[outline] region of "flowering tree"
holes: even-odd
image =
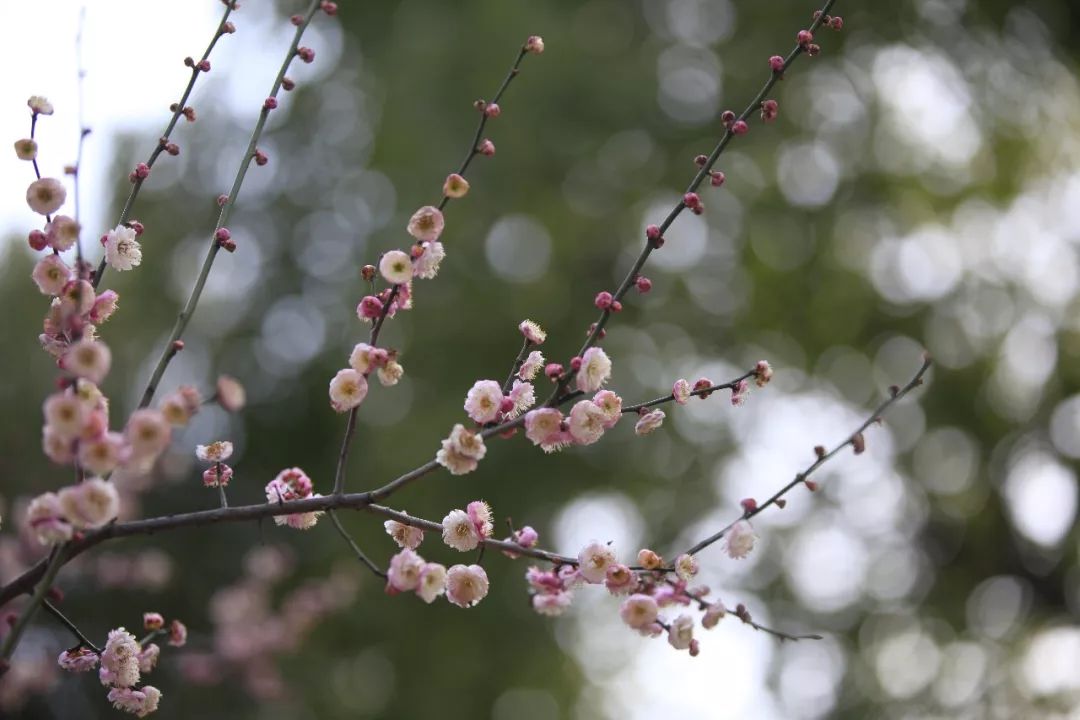
[[[610,609],[628,629],[695,656],[708,651],[705,633],[728,615],[780,642],[820,639],[821,635],[758,622],[750,604],[727,601],[697,581],[702,550],[717,545],[733,563],[754,553],[758,514],[784,509],[793,490],[818,490],[818,469],[842,452],[864,453],[869,435],[891,407],[921,385],[931,363],[926,356],[907,382],[891,386],[845,437],[807,449],[807,462],[782,482],[741,500],[726,523],[701,534],[692,543],[665,549],[615,547],[601,536],[568,555],[550,549],[536,523],[496,528],[507,515],[476,497],[488,494],[482,484],[457,486],[460,500],[441,517],[390,508],[412,502],[401,491],[447,475],[481,475],[486,460],[507,444],[526,444],[539,464],[553,453],[572,453],[619,433],[654,439],[669,415],[692,403],[726,403],[735,414],[753,392],[766,392],[774,372],[768,360],[756,360],[727,377],[672,378],[646,398],[623,396],[618,355],[605,349],[605,338],[632,304],[644,304],[653,288],[648,261],[678,239],[680,219],[704,214],[707,202],[725,192],[724,152],[752,132],[767,132],[782,110],[774,95],[779,82],[797,79],[799,64],[820,54],[845,26],[829,0],[795,34],[785,54],[762,54],[760,88],[741,109],[720,111],[712,150],[693,158],[687,186],[673,205],[644,228],[637,253],[611,288],[569,292],[569,302],[591,305],[596,318],[584,328],[558,327],[522,318],[516,329],[487,328],[513,337],[518,349],[502,358],[506,376],[475,370],[458,403],[464,411],[402,472],[390,478],[372,478],[355,459],[358,425],[372,394],[393,395],[409,367],[410,354],[437,350],[400,347],[382,335],[393,324],[409,324],[409,311],[423,307],[458,242],[449,205],[471,199],[470,169],[502,159],[496,152],[499,126],[513,107],[508,91],[523,72],[544,72],[545,40],[531,35],[518,47],[509,71],[489,100],[476,100],[476,131],[468,137],[463,161],[444,177],[429,169],[436,192],[404,224],[409,245],[376,247],[354,277],[355,315],[343,329],[351,347],[328,377],[327,417],[336,414],[342,439],[330,474],[306,473],[300,447],[262,487],[260,502],[230,503],[229,491],[252,476],[232,461],[234,437],[178,437],[207,406],[231,413],[246,412],[245,378],[221,374],[212,388],[183,384],[162,395],[170,366],[185,353],[186,334],[220,258],[248,250],[233,221],[249,176],[288,162],[263,147],[268,126],[288,94],[301,86],[289,76],[297,65],[317,63],[316,50],[304,44],[311,23],[333,23],[339,7],[324,0],[291,17],[294,35],[261,106],[229,189],[217,196],[218,218],[203,240],[203,261],[130,413],[120,413],[108,397],[113,359],[110,318],[126,309],[110,282],[155,262],[154,227],[135,220],[141,190],[152,185],[160,164],[180,154],[182,128],[197,119],[191,93],[211,65],[214,48],[236,30],[237,7],[228,3],[202,57],[185,60],[192,74],[151,154],[129,171],[130,190],[114,226],[100,234],[103,256],[96,263],[76,203],[79,166],[73,166],[66,182],[45,172],[48,147],[38,148],[36,130],[55,110],[45,98],[31,97],[29,136],[14,143],[17,156],[33,166],[25,201],[44,221],[28,233],[29,246],[39,254],[31,278],[45,300],[41,346],[56,362],[56,387],[43,399],[43,450],[55,469],[16,521],[37,544],[39,556],[0,587],[0,599],[14,614],[2,641],[3,671],[17,672],[19,642],[34,623],[58,623],[72,639],[55,650],[61,669],[96,672],[110,704],[139,716],[154,712],[171,688],[153,683],[155,668],[188,641],[185,621],[145,607],[142,638],[130,632],[133,617],[103,617],[111,629],[101,638],[81,630],[86,621],[63,612],[62,573],[67,564],[123,538],[274,520],[267,533],[335,531],[365,570],[378,577],[389,595],[415,595],[427,605],[444,599],[457,608],[472,608],[488,597],[496,551],[515,561],[527,584],[505,592],[527,592],[530,607],[540,615],[561,616],[583,592],[610,594]],[[137,478],[154,478],[174,451],[198,460],[206,507],[135,516],[125,508],[155,490]],[[343,522],[347,510],[372,515],[397,546],[395,552],[358,538]],[[348,605],[350,582],[333,578],[307,594],[323,596],[313,617]],[[250,562],[247,573],[270,582],[285,562],[270,550]],[[560,356],[547,336],[568,335],[585,330],[581,346]],[[271,641],[251,651],[249,656],[283,650]]]

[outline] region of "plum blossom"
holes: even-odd
[[[442,448],[437,452],[436,457],[437,462],[447,468],[452,474],[459,475],[468,473],[476,469],[479,460],[485,456],[486,450],[482,437],[477,433],[471,432],[458,422],[454,427],[449,437],[442,441]]]
[[[431,279],[437,276],[441,263],[446,256],[445,249],[442,243],[437,241],[423,242],[420,246],[421,253],[413,259],[413,273],[415,277],[422,279]]]
[[[265,492],[268,502],[272,504],[283,504],[291,501],[322,496],[318,494],[313,494],[313,484],[311,480],[302,469],[295,467],[282,471],[266,485]],[[302,512],[283,515],[275,515],[274,520],[277,525],[287,525],[296,529],[309,529],[315,525],[323,512],[319,511]]]
[[[589,445],[598,441],[604,433],[605,412],[590,400],[580,400],[572,408],[569,416],[568,431],[575,442],[581,445]]]
[[[684,614],[678,616],[671,624],[668,635],[668,641],[676,650],[689,649],[693,640],[693,633],[694,623],[692,617]]]
[[[415,593],[428,604],[432,603],[438,596],[444,594],[446,588],[447,572],[446,567],[438,563],[426,563],[421,573],[418,586]]]
[[[438,240],[444,228],[445,222],[443,214],[439,209],[433,206],[424,206],[417,210],[411,217],[407,225],[407,232],[418,240],[430,242]]]
[[[79,484],[63,488],[59,494],[59,503],[64,516],[77,529],[101,527],[118,516],[119,510],[119,494],[114,484],[97,477],[85,479]]]
[[[534,594],[531,599],[532,606],[535,612],[541,615],[552,617],[560,616],[569,608],[572,603],[573,596],[571,592],[565,591],[560,591],[552,593],[544,593]]]
[[[391,250],[383,255],[379,263],[379,270],[384,279],[392,285],[405,285],[411,281],[413,274],[413,268],[410,256],[401,250]]]
[[[608,568],[617,562],[613,549],[609,545],[594,541],[586,545],[578,554],[579,565],[578,569],[581,575],[587,582],[595,584],[601,583],[606,580]]]
[[[661,426],[666,415],[663,411],[656,409],[641,415],[635,426],[635,433],[640,436],[646,435],[652,432]]]
[[[392,557],[389,565],[388,576],[388,582],[390,586],[399,591],[409,591],[417,589],[425,563],[423,559],[411,549],[405,548]]]
[[[467,180],[459,174],[455,173],[450,173],[444,182],[443,191],[444,196],[455,199],[463,197],[467,194],[470,186]]]
[[[601,390],[594,395],[592,402],[603,412],[603,421],[605,429],[610,429],[615,426],[621,417],[622,413],[622,398],[611,390]]]
[[[154,686],[144,685],[141,689],[121,688],[112,688],[108,694],[107,699],[113,704],[114,708],[133,714],[140,718],[154,712],[158,709],[162,693]]]
[[[59,255],[51,254],[42,258],[35,266],[31,276],[41,293],[48,296],[57,296],[71,279],[73,273]]]
[[[100,659],[101,664],[100,677],[103,685],[108,685],[121,688],[129,688],[138,683],[140,676],[138,656],[140,649],[134,636],[122,627],[109,631],[107,642]]]
[[[742,559],[747,557],[754,547],[756,536],[750,523],[744,520],[739,520],[732,527],[728,534],[725,546],[725,550],[732,559]]]
[[[208,445],[196,445],[196,455],[199,460],[210,462],[223,462],[231,457],[233,450],[233,444],[228,441],[216,441]]]
[[[725,615],[726,611],[722,603],[716,602],[707,607],[701,621],[703,629],[711,629],[716,626]]]
[[[466,510],[467,514],[481,538],[487,538],[491,536],[493,531],[492,514],[490,506],[485,501],[473,501],[468,504]]]
[[[139,458],[155,458],[168,447],[171,440],[172,429],[161,411],[145,408],[136,411],[132,414],[125,429],[125,436],[132,450],[133,456]]]
[[[446,515],[442,522],[442,534],[444,542],[449,546],[461,552],[471,551],[477,547],[483,537],[473,520],[467,512],[456,508]]]
[[[78,447],[78,454],[79,462],[86,470],[99,475],[103,475],[113,471],[117,466],[126,461],[130,454],[124,436],[115,432],[104,432],[98,433],[90,432],[94,436],[89,439],[84,438]],[[97,414],[91,414],[92,418]]]
[[[26,197],[28,206],[35,212],[41,215],[50,215],[54,213],[63,205],[66,198],[66,190],[60,181],[53,178],[41,178],[31,183],[27,190]]]
[[[611,594],[616,595],[627,594],[633,591],[636,587],[637,583],[637,579],[634,573],[625,565],[616,563],[608,566],[606,573],[605,586]]]
[[[403,524],[395,520],[388,520],[383,524],[386,531],[400,547],[414,550],[422,543],[424,534],[422,529]]]
[[[532,344],[539,345],[545,341],[547,336],[546,332],[534,321],[527,319],[518,324],[519,330],[525,338]]]
[[[591,347],[581,357],[581,366],[577,373],[577,388],[584,392],[596,392],[610,379],[612,367],[611,360],[600,347]]]
[[[245,389],[241,383],[233,377],[226,375],[220,375],[216,381],[217,399],[222,408],[229,412],[238,412],[246,405],[246,393]]]
[[[59,655],[58,660],[58,664],[62,669],[73,672],[85,672],[93,669],[98,666],[99,659],[98,654],[88,648],[81,646],[71,650],[66,650]]]
[[[51,492],[47,492],[34,498],[29,505],[27,512],[27,524],[38,541],[44,545],[60,544],[70,539],[73,533],[72,525],[66,518],[61,507],[58,494]]]
[[[377,370],[377,376],[381,384],[388,387],[396,385],[403,376],[404,372],[403,366],[394,360],[391,360]]]
[[[499,413],[503,397],[499,383],[493,380],[478,380],[467,393],[464,409],[471,419],[480,424],[484,424],[494,421]]]
[[[563,417],[561,412],[554,408],[541,408],[528,412],[525,416],[526,437],[535,445],[539,445],[544,451],[548,453],[560,450],[572,443],[573,439],[569,432],[563,428]]]
[[[489,588],[489,581],[485,571],[480,565],[474,565],[466,566],[462,564],[452,566],[448,571],[446,579],[446,593],[448,601],[460,607],[465,608],[474,606],[487,595]]]
[[[676,403],[680,405],[685,405],[691,395],[691,384],[686,379],[679,379],[674,384],[672,392],[673,397]]]
[[[60,366],[65,370],[81,378],[85,378],[96,384],[100,384],[108,373],[111,363],[111,353],[105,344],[88,338],[84,338],[68,347],[60,362]]]
[[[142,259],[141,244],[136,240],[137,234],[134,229],[120,225],[107,233],[104,244],[107,264],[117,271],[126,271],[140,265]]]
[[[359,372],[351,368],[346,368],[339,371],[331,381],[329,387],[329,395],[332,408],[340,414],[361,405],[368,391],[368,384],[366,378]]]
[[[651,596],[643,594],[634,594],[624,600],[620,607],[620,617],[631,628],[640,630],[649,626],[657,620],[659,608],[656,602]]]
[[[505,413],[506,418],[511,420],[516,418],[535,404],[535,387],[530,383],[515,379],[510,392],[507,396],[513,405],[510,410]]]
[[[694,556],[687,554],[682,554],[675,560],[675,572],[678,578],[684,582],[688,582],[699,572],[699,566],[698,562]]]
[[[536,378],[540,370],[544,367],[545,359],[541,351],[535,350],[530,352],[522,364],[517,374],[520,379],[526,381],[531,381]]]

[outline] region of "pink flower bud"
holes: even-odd
[[[655,243],[661,240],[661,231],[659,227],[655,225],[648,225],[646,229],[646,235],[647,239],[654,243]]]
[[[744,120],[739,120],[732,124],[731,132],[736,135],[743,135],[747,133],[749,129],[747,124]]]
[[[649,292],[652,287],[652,283],[650,279],[644,276],[639,276],[635,281],[635,285],[638,292],[644,294]]]
[[[706,165],[708,161],[708,156],[701,154],[694,157],[694,162],[698,167],[702,167]]]
[[[617,300],[613,300],[611,304],[611,310],[614,312],[621,312],[623,306],[621,302]]]
[[[292,91],[295,87],[295,81],[288,77],[284,77],[281,84],[283,89],[287,91]]]
[[[218,195],[216,199],[216,203],[219,207],[223,207],[228,202],[229,196],[225,193]]]
[[[817,490],[819,486],[817,482],[810,480],[804,480],[804,484],[809,491],[813,492]]]
[[[48,237],[44,232],[38,229],[34,229],[29,233],[28,240],[29,246],[33,249],[37,251],[43,250],[48,244]]]
[[[265,166],[269,160],[267,155],[260,149],[256,149],[253,156],[254,161],[257,166]]]
[[[232,34],[236,32],[236,26],[230,21],[226,21],[222,27],[222,32],[226,34]]]
[[[496,118],[501,114],[501,110],[500,106],[496,103],[490,103],[485,106],[483,111],[486,116],[490,118]]]
[[[758,506],[755,499],[751,498],[746,498],[742,500],[741,499],[740,504],[744,511],[748,513],[756,511]]]
[[[217,242],[222,243],[231,239],[231,232],[225,227],[221,227],[216,230],[214,237]]]
[[[805,49],[813,40],[813,34],[807,30],[801,30],[797,35],[797,42],[799,46]]]
[[[180,150],[179,146],[175,143],[169,142],[164,145],[164,151],[172,156],[177,156],[180,154]]]
[[[771,70],[775,73],[779,73],[783,72],[785,64],[784,58],[778,55],[774,55],[769,58],[769,63]]]
[[[594,304],[598,309],[605,310],[611,307],[613,300],[613,295],[607,291],[600,291],[595,297]]]
[[[295,14],[290,17],[290,21],[294,26],[298,26],[302,25],[304,20],[303,15]]]
[[[297,56],[305,63],[309,64],[313,62],[315,57],[315,51],[307,47],[299,47],[297,50]]]
[[[337,14],[338,8],[337,3],[329,0],[323,0],[320,5],[323,12],[329,16],[333,16]]]
[[[272,110],[277,108],[278,102],[276,98],[271,96],[272,97],[267,97],[264,101],[263,108],[266,110]]]
[[[761,117],[764,122],[772,122],[778,115],[778,104],[776,100],[768,99],[763,102],[761,108]]]
[[[812,43],[806,47],[806,51],[809,56],[814,57],[820,54],[820,46]]]
[[[550,363],[545,366],[545,374],[550,380],[555,380],[562,374],[564,369],[562,365],[558,363]]]
[[[542,38],[534,35],[527,38],[524,48],[527,52],[534,54],[541,54],[544,50],[544,42]]]
[[[687,192],[683,198],[683,204],[688,208],[692,210],[701,206],[700,198],[698,194],[693,192]]]
[[[150,173],[150,167],[145,163],[139,162],[135,168],[134,174],[138,179],[142,180],[148,177]]]
[[[202,59],[195,67],[200,71],[206,73],[211,70],[211,65],[209,59]]]
[[[576,371],[580,370],[583,361],[580,356],[576,356],[571,359],[570,365],[572,370],[576,372]]]
[[[495,155],[495,144],[489,139],[485,139],[477,146],[477,151],[481,154],[489,157]]]
[[[843,28],[843,18],[839,16],[835,16],[830,19],[829,26],[833,29],[838,31]]]
[[[721,171],[712,171],[710,174],[710,184],[714,187],[719,187],[723,185],[726,179],[725,174]]]

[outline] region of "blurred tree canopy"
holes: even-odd
[[[827,466],[820,493],[793,492],[787,509],[760,516],[761,547],[740,564],[713,547],[701,555],[704,582],[778,628],[826,634],[820,643],[779,644],[730,618],[702,638],[698,659],[620,627],[615,599],[585,587],[565,618],[538,617],[528,606],[523,561],[486,556],[493,592],[474,610],[386,595],[326,523],[304,534],[267,524],[218,526],[115,542],[92,552],[61,576],[67,613],[95,638],[151,609],[186,620],[192,635],[189,658],[166,652],[153,680],[165,693],[160,718],[451,717],[535,718],[652,717],[676,711],[699,717],[1066,717],[1080,706],[1076,471],[1080,450],[1080,268],[1080,90],[1075,73],[1080,12],[1073,2],[919,1],[836,5],[845,29],[818,32],[822,55],[800,60],[776,89],[780,118],[736,140],[720,161],[725,187],[701,191],[707,212],[680,218],[646,268],[654,291],[630,296],[603,343],[616,364],[612,386],[630,403],[667,393],[676,378],[726,380],[764,356],[778,369],[775,382],[735,409],[722,396],[672,409],[662,431],[636,439],[625,421],[599,444],[544,457],[521,437],[494,442],[477,472],[460,478],[440,472],[402,490],[389,504],[434,520],[478,497],[491,502],[497,518],[538,528],[542,545],[573,554],[585,539],[614,540],[623,559],[645,546],[670,554],[729,522],[743,496],[768,497],[811,460],[813,445],[839,442],[887,392],[913,375],[924,347],[938,360],[929,384],[868,434],[868,453]],[[130,503],[135,517],[213,507],[217,497],[202,488],[192,446],[225,437],[237,444],[232,504],[263,502],[263,485],[284,467],[300,466],[328,493],[345,423],[326,403],[326,384],[367,331],[353,311],[364,290],[359,267],[408,242],[403,226],[415,208],[438,200],[443,177],[460,163],[477,120],[472,101],[492,95],[526,35],[543,35],[548,51],[525,62],[488,131],[498,153],[473,162],[470,195],[447,210],[446,259],[437,280],[416,286],[416,308],[388,322],[382,339],[400,350],[407,376],[397,388],[371,388],[349,461],[349,490],[371,489],[432,457],[476,378],[503,379],[521,342],[515,325],[529,316],[550,332],[544,355],[565,362],[595,317],[592,296],[617,284],[639,250],[644,226],[666,215],[719,135],[719,112],[742,109],[768,76],[767,57],[788,52],[815,7],[802,1],[671,0],[558,2],[411,0],[343,6],[336,20],[319,19],[308,43],[319,53],[274,117],[264,144],[271,163],[251,171],[230,224],[239,251],[222,257],[162,390],[189,382],[208,391],[222,371],[243,380],[251,403],[239,417],[206,407]],[[121,311],[102,329],[115,360],[107,386],[116,425],[133,406],[193,276],[259,106],[218,102],[262,72],[236,55],[216,65],[194,100],[200,120],[177,131],[182,156],[159,162],[133,213],[146,227],[143,266],[105,281],[121,294]],[[0,464],[6,508],[0,556],[5,581],[34,555],[16,533],[25,499],[69,482],[40,452],[39,407],[55,376],[36,344],[45,304],[27,281],[33,261],[16,236],[0,270],[0,302],[6,307]],[[7,700],[6,717],[108,717],[96,677],[62,676],[46,693]],[[236,16],[240,48],[273,59],[285,52],[278,31],[298,3],[246,3]],[[314,607],[295,647],[234,663],[223,658],[225,626],[251,618],[247,649]],[[16,658],[49,666],[68,638],[42,617]],[[126,172],[150,150],[156,129],[126,139],[115,160],[114,217],[127,193]],[[362,548],[384,564],[394,547],[373,516],[341,515]],[[253,590],[260,567],[288,563],[286,576]],[[440,563],[459,561],[430,537],[419,552]]]

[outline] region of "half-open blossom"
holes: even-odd
[[[186,625],[179,620],[173,619],[170,624],[169,629],[169,637],[168,642],[171,647],[182,647],[186,645],[188,633]]]
[[[679,615],[671,624],[668,635],[668,641],[675,649],[687,649],[691,647],[691,643],[693,639],[693,631],[694,625],[693,618],[688,615]]]
[[[97,665],[99,661],[98,654],[86,647],[80,646],[80,647],[62,652],[58,658],[58,664],[62,669],[73,672],[85,672],[94,669]]]
[[[155,458],[168,447],[171,440],[171,428],[164,416],[160,411],[148,408],[143,408],[132,413],[125,429],[125,435],[132,450],[133,456],[140,459]]]
[[[89,312],[92,308],[96,298],[94,288],[89,282],[79,279],[72,279],[62,288],[59,294],[60,308],[62,314],[69,317],[83,315]],[[90,337],[91,333],[84,333],[84,337]]]
[[[590,400],[582,400],[575,403],[570,412],[568,426],[570,434],[577,443],[583,445],[589,445],[598,441],[604,432],[605,412]]]
[[[137,234],[135,230],[123,225],[119,225],[107,233],[105,240],[105,246],[106,260],[109,266],[118,271],[126,271],[141,264],[142,257],[141,246],[137,239]]]
[[[419,583],[416,589],[416,594],[429,604],[445,592],[446,587],[447,573],[446,567],[438,563],[426,563],[421,573]]]
[[[446,515],[442,522],[442,534],[444,542],[449,546],[461,552],[471,551],[479,545],[482,537],[475,524],[467,512],[456,508]]]
[[[530,352],[522,364],[518,372],[518,377],[525,381],[529,381],[533,380],[544,366],[545,360],[542,352],[535,350]]]
[[[676,403],[682,405],[686,403],[691,395],[691,384],[685,379],[679,379],[674,384],[672,392],[674,399]]]
[[[543,343],[546,339],[547,333],[535,322],[526,318],[519,325],[519,329],[523,336],[532,344],[539,345]]]
[[[104,525],[118,516],[120,504],[119,495],[114,484],[100,478],[94,477],[85,480],[79,484],[63,488],[59,494],[59,503],[65,517],[75,528],[96,528]]]
[[[608,568],[616,563],[616,557],[612,548],[608,545],[597,541],[593,541],[586,545],[579,553],[577,557],[579,562],[578,569],[582,577],[589,583],[597,584],[605,581]]]
[[[413,259],[413,268],[414,276],[423,279],[431,279],[436,277],[442,262],[446,255],[443,243],[436,241],[422,243],[420,247],[422,253]]]
[[[464,408],[469,417],[479,424],[485,424],[493,421],[498,417],[503,396],[499,383],[493,380],[478,380],[467,393]]]
[[[411,259],[408,254],[400,250],[391,250],[383,255],[379,263],[379,270],[384,279],[392,285],[406,285],[413,277],[413,268]]]
[[[388,583],[397,591],[409,591],[414,590],[418,587],[425,562],[422,558],[411,549],[405,548],[391,558],[388,571]]]
[[[467,180],[462,176],[456,173],[449,174],[444,182],[443,191],[444,196],[456,199],[463,197],[467,194],[470,186]]]
[[[48,296],[57,296],[72,278],[72,271],[58,254],[50,254],[38,261],[33,270],[31,276],[41,293]]]
[[[41,178],[31,183],[27,190],[26,197],[27,203],[34,212],[43,215],[50,215],[54,213],[63,205],[66,198],[66,190],[60,181],[53,178]]]
[[[658,616],[659,609],[656,602],[651,596],[643,594],[634,594],[624,600],[620,607],[620,617],[631,628],[640,630],[654,623]]]
[[[366,396],[368,389],[367,379],[362,374],[351,368],[347,368],[339,371],[331,381],[329,387],[329,395],[332,408],[337,412],[342,413],[359,406]]]
[[[434,241],[438,240],[444,228],[445,223],[443,213],[437,208],[433,206],[424,206],[417,210],[411,217],[407,225],[408,234],[421,241]]]
[[[377,348],[367,343],[362,342],[356,344],[349,357],[349,365],[355,370],[360,373],[366,374],[374,369],[372,361],[372,351]]]
[[[534,54],[541,54],[544,50],[544,42],[541,36],[532,35],[528,38],[523,48],[528,52]]]
[[[218,487],[227,487],[234,475],[234,470],[227,464],[220,462],[216,462],[204,471],[202,475],[204,486],[209,488]]]
[[[563,417],[561,412],[554,408],[541,408],[528,412],[525,416],[526,437],[535,445],[539,445],[544,451],[549,453],[560,450],[573,442],[572,436],[563,427]]]
[[[562,615],[572,604],[573,594],[567,591],[560,591],[552,593],[544,593],[534,594],[531,599],[532,607],[538,614],[550,617],[554,617]]]
[[[535,387],[530,383],[515,379],[508,397],[512,404],[511,409],[505,413],[507,419],[514,419],[527,410],[535,403]]]
[[[698,562],[694,556],[689,554],[684,553],[677,558],[675,562],[675,572],[678,578],[684,582],[688,582],[699,572],[699,566]]]
[[[702,627],[706,629],[711,629],[717,625],[722,620],[726,613],[725,607],[719,602],[715,602],[707,607],[701,621]]]
[[[47,492],[34,498],[27,509],[27,525],[38,541],[43,545],[50,545],[63,543],[70,539],[73,533],[73,527],[64,514],[57,493]]]
[[[539,536],[537,532],[533,527],[527,525],[522,528],[513,532],[510,537],[505,538],[506,542],[515,543],[525,548],[531,548],[536,546],[539,540]],[[506,550],[502,550],[503,554],[512,559],[520,557],[518,553]]]
[[[229,412],[237,412],[243,408],[246,403],[246,392],[243,386],[239,381],[232,377],[227,375],[220,375],[216,381],[217,399],[222,408]]]
[[[635,426],[635,433],[640,436],[648,434],[661,426],[666,415],[663,411],[656,409],[641,415]]]
[[[596,392],[610,379],[612,367],[611,360],[600,347],[591,347],[581,356],[582,362],[576,376],[578,389],[587,392]]]
[[[479,460],[486,455],[486,447],[480,434],[469,431],[462,424],[458,423],[454,427],[449,437],[443,440],[441,449],[437,453],[436,458],[437,462],[447,468],[451,473],[456,475],[465,474],[476,469]]]
[[[640,550],[637,557],[638,559],[638,563],[647,570],[653,570],[659,568],[662,564],[662,558],[655,551],[646,548]]]
[[[447,572],[446,585],[447,600],[463,609],[474,606],[488,594],[489,582],[486,573],[482,567],[476,564],[468,566],[460,564],[451,567]]]
[[[749,385],[747,381],[744,379],[738,382],[732,390],[730,401],[733,406],[740,406],[744,404],[746,399],[750,395]]]
[[[424,536],[423,530],[419,528],[406,525],[395,520],[387,520],[384,524],[385,529],[399,547],[410,549],[416,549],[421,543]]]
[[[37,157],[38,145],[35,140],[28,138],[23,138],[16,141],[14,144],[16,155],[20,160],[29,161],[33,160]]]
[[[228,441],[216,441],[208,445],[196,445],[196,452],[197,459],[207,462],[223,462],[231,457],[233,450],[233,444]]]
[[[69,346],[62,358],[60,364],[63,369],[79,377],[87,379],[96,384],[100,384],[107,374],[111,365],[111,353],[105,344],[94,340],[85,338]]]
[[[758,387],[763,387],[771,381],[773,374],[773,369],[767,360],[760,360],[755,366],[754,372],[755,378],[755,382]]]
[[[151,631],[161,629],[165,623],[164,617],[159,612],[143,612],[143,622],[144,630]]]
[[[50,101],[43,96],[34,95],[29,98],[27,102],[28,106],[34,114],[47,115],[52,115],[54,112],[54,107]]]
[[[467,506],[466,511],[469,517],[481,538],[487,538],[491,536],[493,531],[492,512],[488,503],[479,500],[470,502]]]
[[[266,493],[268,502],[284,502],[306,498],[312,496],[313,482],[301,468],[295,467],[283,470],[266,486]]]
[[[121,688],[129,688],[138,683],[140,676],[138,658],[139,646],[134,636],[124,628],[120,627],[109,632],[107,642],[100,659],[101,665],[100,676],[103,684]]]
[[[731,558],[736,559],[741,559],[747,557],[754,547],[756,536],[750,523],[744,520],[739,520],[732,527],[727,536],[725,547],[726,551]]]

